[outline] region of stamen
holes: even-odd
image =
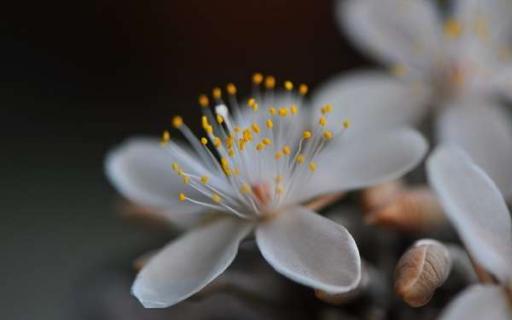
[[[325,127],[327,123],[327,121],[326,117],[322,115],[319,120],[319,125],[323,127]]]
[[[207,176],[202,176],[201,179],[201,183],[204,185],[208,184],[209,180],[209,177]]]
[[[170,140],[171,139],[169,131],[165,130],[165,132],[164,130],[162,134],[161,143],[162,145],[166,145]]]
[[[212,201],[218,204],[222,202],[222,198],[217,194],[216,193],[212,194],[212,198],[211,196]]]
[[[448,37],[452,39],[455,39],[461,36],[462,32],[462,26],[459,21],[453,18],[450,18],[445,21],[443,28],[444,34]]]
[[[252,77],[252,80],[253,84],[259,86],[263,81],[263,75],[260,73],[254,73]]]
[[[345,119],[344,121],[343,119],[342,125],[344,129],[346,129],[350,128],[351,124],[351,121],[349,119]]]
[[[279,115],[282,117],[286,117],[288,114],[288,109],[286,107],[283,107],[279,108]]]
[[[317,168],[317,164],[314,162],[310,162],[308,166],[308,167],[311,172],[315,172]]]
[[[293,90],[293,83],[290,81],[285,81],[284,83],[284,87],[286,91],[290,91]]]
[[[226,87],[226,91],[227,91],[229,95],[236,95],[237,91],[237,90],[236,86],[232,83],[228,83]]]
[[[208,97],[204,94],[201,94],[198,99],[199,105],[204,108],[207,108],[209,105],[209,101]]]
[[[187,200],[187,198],[185,194],[186,193],[180,193],[179,196],[179,200],[182,201],[182,202]]]
[[[180,128],[183,124],[183,120],[181,116],[175,116],[173,117],[171,122],[173,127],[176,128]]]
[[[333,133],[331,132],[333,131],[327,130],[323,132],[323,136],[325,140],[331,140],[333,137]]]
[[[265,79],[265,88],[270,90],[275,88],[276,80],[273,76],[267,76]]]
[[[299,91],[300,95],[304,96],[307,95],[307,94],[309,90],[308,86],[305,84],[300,84],[299,87]]]
[[[303,139],[306,140],[311,138],[312,136],[312,135],[311,131],[306,130],[306,131],[303,132]]]
[[[276,108],[271,106],[271,107],[268,108],[268,111],[270,115],[274,116],[278,113],[277,112]]]
[[[274,128],[273,127],[273,123],[271,119],[267,119],[265,123],[267,128],[270,129]]]
[[[212,91],[212,95],[214,99],[219,100],[222,98],[222,91],[220,87],[214,87]]]

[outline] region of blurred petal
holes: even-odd
[[[471,160],[461,149],[453,146],[440,146],[430,157],[427,162],[428,175],[430,183],[438,195],[445,212],[455,227],[472,257],[484,268],[493,273],[501,280],[506,280],[512,276],[512,270],[510,266],[512,262],[512,229],[510,214],[503,198],[496,186],[488,176],[477,166]]]
[[[357,247],[352,237],[344,227],[329,220],[304,207],[293,207],[279,213],[271,220],[258,226],[256,230],[256,241],[264,257],[277,271],[295,281],[304,285],[329,292],[336,293],[345,292],[355,288],[359,283],[361,275],[361,263]]]
[[[442,40],[440,27],[441,23],[433,1],[423,0],[348,0],[344,1],[338,0],[338,5],[336,9],[337,18],[340,25],[359,47],[387,63],[398,63],[421,69],[429,68],[441,49]]]
[[[320,153],[316,161],[318,165],[310,180],[302,185],[302,189],[296,197],[309,198],[320,194],[340,191],[347,191],[374,185],[399,178],[419,164],[423,158],[428,148],[426,140],[417,131],[410,129],[399,129],[380,134],[359,135],[347,140],[342,136],[328,145],[324,151]]]
[[[491,285],[486,286],[482,285],[473,285],[457,296],[444,310],[440,317],[441,320],[458,320],[462,319],[467,320],[479,320],[483,319],[492,320],[506,320],[512,318],[512,310],[509,306],[508,300],[503,289],[497,286]]]
[[[349,119],[352,125],[348,134],[355,134],[363,131],[388,129],[400,127],[404,125],[414,125],[426,114],[429,95],[429,91],[427,87],[420,84],[414,85],[387,75],[383,72],[366,71],[345,75],[337,76],[324,83],[313,93],[312,104],[317,110],[315,114],[319,113],[319,109],[328,104],[333,105],[333,110],[329,117],[328,123],[339,127],[342,120]]]
[[[476,36],[483,40],[482,46],[487,46],[496,47],[508,45],[512,36],[512,18],[510,14],[512,11],[512,2],[509,0],[454,0],[454,18],[461,22],[464,30],[474,30]],[[487,43],[491,40],[491,44]]]
[[[172,212],[172,218],[185,214],[201,211],[205,209],[186,201],[179,201],[178,197],[179,193],[184,192],[192,198],[200,199],[201,195],[187,185],[183,184],[182,179],[171,170],[171,164],[175,161],[186,159],[179,164],[193,172],[204,172],[204,168],[188,153],[174,154],[162,148],[156,139],[144,138],[132,138],[110,152],[107,156],[105,162],[105,170],[110,181],[122,195],[142,206],[158,209],[163,209],[167,212]]]
[[[500,107],[489,102],[470,102],[451,105],[445,108],[438,120],[438,135],[441,142],[446,143],[455,144],[463,148],[482,169],[490,176],[500,189],[505,196],[510,196],[512,192],[512,127],[510,121],[510,115],[503,111]]]
[[[200,290],[217,277],[231,264],[237,253],[240,241],[251,231],[251,225],[232,218],[223,218],[202,227],[189,232],[168,245],[149,261],[138,275],[132,287],[132,292],[146,308],[164,308],[175,304],[189,297]]]

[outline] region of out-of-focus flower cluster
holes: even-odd
[[[505,200],[512,194],[512,120],[500,99],[511,99],[512,54],[509,47],[512,36],[512,2],[508,0],[458,0],[437,2],[425,0],[338,0],[334,9],[340,27],[357,46],[384,64],[386,70],[362,71],[331,78],[310,94],[308,86],[257,73],[252,76],[250,95],[242,96],[233,82],[199,96],[201,134],[197,136],[179,115],[171,118],[172,131],[164,130],[161,138],[133,137],[107,154],[106,175],[123,196],[142,208],[143,216],[160,215],[159,225],[167,221],[184,231],[157,253],[139,261],[139,271],[132,288],[133,295],[147,308],[171,307],[194,295],[214,294],[230,274],[229,268],[241,246],[249,244],[278,273],[299,284],[314,289],[315,296],[323,302],[319,319],[432,319],[512,319],[512,223]],[[253,298],[273,296],[266,286],[235,280],[228,282]],[[428,150],[426,139],[414,126],[431,138],[434,151],[427,158],[425,176],[420,165]],[[343,196],[358,189],[359,194]],[[266,277],[255,272],[254,279]],[[274,302],[285,298],[278,294]]]

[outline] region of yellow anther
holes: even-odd
[[[319,120],[319,125],[323,127],[325,127],[327,123],[327,121],[326,117],[322,115]]]
[[[282,158],[283,154],[283,152],[279,151],[278,150],[275,154],[275,160],[278,160]]]
[[[224,122],[224,118],[220,115],[216,115],[216,119],[219,124],[222,124]]]
[[[185,184],[189,184],[190,182],[190,177],[186,175],[183,175],[182,177],[184,185]]]
[[[228,155],[231,157],[234,157],[235,153],[234,149],[232,148],[231,147],[228,151]]]
[[[226,137],[226,142],[225,142],[227,147],[230,148],[232,148],[234,143],[234,137],[231,135],[230,135]]]
[[[308,166],[308,167],[311,172],[315,172],[317,168],[317,164],[314,162],[310,162]]]
[[[204,128],[209,126],[210,125],[208,120],[207,116],[203,116],[201,117],[202,127]]]
[[[204,129],[208,134],[212,134],[213,132],[213,127],[211,125],[207,125],[209,126],[204,127]]]
[[[284,85],[285,90],[289,91],[293,90],[293,83],[290,81],[286,81],[285,80]]]
[[[401,64],[393,64],[395,65],[391,66],[390,72],[393,76],[398,77],[404,77],[407,73],[407,68],[405,65]]]
[[[270,145],[272,144],[272,140],[266,137],[262,139],[262,143],[266,145]]]
[[[231,170],[230,166],[229,161],[226,157],[222,157],[221,160],[221,165],[226,175],[231,175]]]
[[[271,106],[271,107],[268,108],[268,110],[269,114],[273,116],[277,114],[277,112],[276,108]]]
[[[184,193],[180,193],[179,196],[179,200],[181,201],[185,201],[187,198],[185,194]]]
[[[246,143],[246,142],[242,137],[239,141],[239,149],[241,152],[244,151]]]
[[[268,89],[273,89],[275,88],[276,80],[273,76],[267,76],[265,79],[265,87]]]
[[[298,111],[297,105],[293,104],[292,106],[291,104],[290,110],[291,114],[296,114]]]
[[[211,198],[213,202],[218,203],[219,203],[223,200],[222,199],[219,194],[213,193],[215,194],[212,194]]]
[[[229,95],[235,95],[237,93],[237,89],[235,85],[232,83],[228,83],[226,86],[226,91],[227,91]]]
[[[169,142],[170,138],[171,139],[169,131],[165,130],[164,132],[163,130],[162,137],[162,142],[165,143]]]
[[[201,94],[198,99],[199,105],[202,107],[208,107],[209,105],[209,99],[205,94]]]
[[[300,164],[304,163],[305,160],[304,155],[301,154],[297,155],[297,156],[295,160],[298,164]]]
[[[251,126],[251,128],[256,134],[260,133],[261,130],[258,124],[257,123],[253,123]]]
[[[172,119],[172,126],[175,128],[179,128],[183,125],[183,121],[182,117],[178,116],[174,116]]]
[[[233,130],[235,133],[239,133],[241,130],[241,128],[237,126],[238,127],[234,127]]]
[[[202,136],[200,140],[201,144],[206,145],[208,144],[208,139],[204,137],[203,138]]]
[[[459,38],[462,33],[462,27],[461,23],[457,20],[453,18],[450,18],[445,21],[443,28],[443,31],[446,36],[452,39],[453,39]]]
[[[204,186],[205,185],[208,183],[209,179],[209,177],[207,176],[202,176],[201,178],[201,182]]]
[[[255,111],[259,110],[258,109],[258,104],[257,104],[255,99],[254,98],[250,98],[248,101],[248,106]]]
[[[273,127],[273,121],[271,119],[267,119],[265,123],[267,128],[272,129]]]
[[[307,85],[305,84],[300,84],[299,87],[299,93],[303,96],[304,96],[308,93],[309,89]]]
[[[259,151],[260,151],[264,150],[265,146],[266,145],[262,142],[258,143],[256,146],[256,150]]]
[[[252,76],[252,81],[254,85],[260,85],[263,81],[263,75],[260,73],[254,73]]]
[[[324,114],[326,114],[332,112],[332,108],[333,108],[331,104],[325,104],[321,109],[321,113]]]
[[[286,107],[283,107],[279,108],[279,115],[282,117],[284,117],[288,115],[288,109]]]
[[[275,182],[277,183],[281,183],[284,179],[284,177],[280,175],[277,175],[275,178]]]
[[[177,162],[173,162],[171,166],[172,170],[179,174],[181,169],[180,168],[179,164]]]
[[[219,100],[217,99],[221,99],[222,95],[222,91],[221,88],[217,87],[215,87],[214,89],[213,87],[212,94],[213,98]]]
[[[306,131],[303,132],[303,139],[306,140],[311,138],[312,136],[312,135],[311,131],[306,130]]]
[[[291,153],[291,147],[287,145],[285,145],[282,150],[282,152],[286,155],[290,155]]]
[[[241,187],[240,188],[240,192],[243,194],[250,194],[252,190],[251,189],[250,185],[246,183],[243,183]]]
[[[324,131],[323,134],[323,136],[325,140],[331,140],[333,138],[333,134],[332,131],[326,130],[328,131]]]
[[[348,129],[351,125],[351,121],[349,119],[345,119],[344,121],[343,119],[342,125],[344,129]]]
[[[253,137],[251,131],[249,129],[245,129],[243,132],[243,140],[246,142],[252,141]]]
[[[222,144],[222,142],[220,138],[219,137],[215,137],[213,140],[213,144],[216,148],[220,148]]]
[[[276,194],[281,195],[279,194],[283,194],[284,190],[284,188],[283,187],[278,185],[275,190]]]

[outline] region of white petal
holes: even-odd
[[[356,287],[360,281],[361,273],[361,263],[357,247],[352,237],[345,228],[303,207],[293,207],[278,213],[277,217],[258,226],[256,230],[256,239],[263,256],[278,272],[301,284],[326,291],[336,293],[346,292]]]
[[[198,212],[205,209],[186,201],[184,202],[178,200],[179,193],[184,192],[192,198],[200,199],[201,195],[191,188],[183,184],[182,179],[171,170],[171,164],[179,158],[184,158],[188,161],[180,161],[180,165],[194,172],[204,172],[204,168],[187,152],[180,155],[173,154],[162,148],[156,139],[144,138],[132,138],[108,153],[105,162],[105,170],[110,181],[121,194],[140,205],[160,209],[173,213],[173,217],[189,213]]]
[[[448,305],[443,312],[440,317],[441,320],[479,320],[483,319],[490,320],[506,320],[512,318],[512,310],[509,306],[508,300],[502,288],[492,285],[473,285],[455,298],[455,300]]]
[[[433,1],[423,0],[338,0],[336,11],[339,24],[359,47],[387,63],[398,63],[421,69],[429,68],[438,54],[442,47],[442,42],[439,17]]]
[[[354,136],[349,139],[343,139],[346,137],[340,137],[325,149],[318,157],[317,162],[318,166],[316,171],[312,175],[309,181],[305,182],[302,189],[297,196],[305,200],[316,195],[339,191],[347,191],[377,184],[399,178],[417,165],[423,158],[428,148],[426,140],[417,131],[410,129],[400,129],[383,133]]]
[[[474,30],[481,27],[485,33],[482,46],[493,46],[497,48],[508,45],[512,34],[512,20],[510,14],[512,11],[512,2],[509,0],[456,0],[454,3],[454,18],[461,22],[463,26],[463,30]]]
[[[489,102],[472,102],[450,105],[445,109],[438,120],[438,136],[440,141],[444,143],[449,143],[458,145],[464,149],[482,169],[484,169],[491,178],[498,186],[505,196],[512,195],[512,127],[510,121],[510,115],[503,111],[500,107]]]
[[[495,274],[499,279],[504,280],[512,276],[512,270],[510,266],[512,262],[512,228],[510,214],[501,194],[490,178],[478,167],[470,159],[461,149],[453,146],[441,146],[431,155],[427,162],[429,182],[436,192],[447,215],[457,230],[472,257],[487,270]]]
[[[337,76],[322,84],[314,93],[312,97],[312,104],[316,110],[315,115],[319,114],[320,110],[324,105],[331,104],[334,110],[328,116],[328,125],[339,126],[344,119],[350,119],[351,127],[347,134],[356,134],[363,131],[374,131],[400,127],[404,125],[414,125],[422,118],[427,110],[427,105],[430,92],[427,87],[420,84],[414,85],[387,75],[383,72],[364,71],[346,75]]]
[[[137,276],[132,288],[132,292],[146,308],[164,308],[175,304],[189,297],[200,290],[217,277],[231,264],[237,253],[240,241],[250,232],[252,226],[234,218],[222,218],[205,226],[191,231],[168,245],[149,261]]]

